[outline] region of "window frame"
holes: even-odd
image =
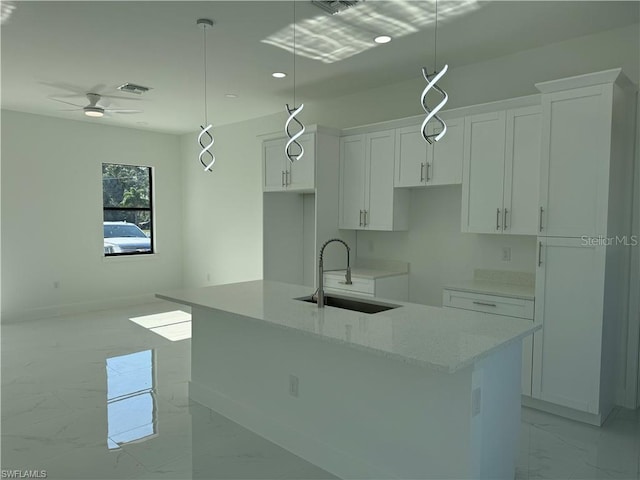
[[[154,196],[153,183],[154,170],[153,166],[118,163],[101,162],[101,175],[103,199],[102,200],[103,224],[103,241],[104,239],[104,221],[106,211],[149,211],[150,250],[143,252],[130,252],[104,253],[104,245],[103,248],[103,258],[124,257],[147,255],[152,255],[156,254],[155,241],[154,201],[153,200]],[[149,207],[109,207],[104,205],[104,174],[102,169],[105,165],[116,165],[126,167],[131,167],[144,168],[148,170],[149,188]]]

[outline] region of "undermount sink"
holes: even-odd
[[[359,312],[369,314],[373,314],[400,307],[400,305],[386,304],[366,301],[347,297],[332,295],[325,295],[324,299],[325,303],[325,306],[340,308]],[[317,304],[317,299],[312,296],[308,297],[302,297],[297,299],[305,302]]]

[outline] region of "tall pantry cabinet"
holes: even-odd
[[[536,296],[535,321],[544,327],[534,335],[532,402],[542,401],[560,413],[598,425],[604,421],[614,405],[616,378],[621,369],[617,364],[621,334],[628,316],[629,270],[631,247],[631,218],[636,88],[618,68],[602,72],[536,84],[542,95],[542,137],[539,217],[538,222],[538,270],[536,274]]]

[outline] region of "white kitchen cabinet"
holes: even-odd
[[[468,116],[465,124],[463,193],[462,212],[462,232],[536,235],[537,231],[538,210],[538,185],[540,158],[540,106],[528,106],[507,110]]]
[[[611,148],[611,117],[613,89],[610,84],[588,86],[567,90],[563,90],[543,95],[542,102],[543,114],[545,119],[543,132],[541,170],[539,235],[550,236],[571,237],[605,235],[607,227],[607,216],[609,173],[609,159]]]
[[[263,192],[269,192],[282,191],[309,192],[313,191],[315,187],[315,133],[311,132],[301,136],[298,140],[304,149],[304,156],[299,161],[290,162],[284,151],[286,140],[281,138],[263,141]]]
[[[534,335],[534,357],[533,396],[539,399],[592,414],[600,414],[600,387],[602,379],[601,356],[603,336],[603,323],[605,264],[606,248],[602,246],[584,246],[581,239],[571,238],[539,238],[539,265],[536,277],[536,323],[543,324],[543,329]]]
[[[344,229],[392,230],[406,230],[408,226],[408,192],[402,191],[395,192],[393,187],[395,148],[395,130],[382,131],[342,137],[340,141],[340,203],[339,228]]]
[[[538,248],[538,271],[536,275],[536,322],[542,324],[542,330],[534,335],[533,406],[598,425],[604,421],[615,404],[622,401],[624,384],[616,381],[620,370],[619,352],[626,349],[622,334],[628,321],[630,237],[630,216],[634,154],[634,128],[636,87],[617,69],[535,85],[542,93],[542,161],[540,171],[540,206]]]
[[[504,180],[505,150],[505,136],[506,116],[504,111],[494,112],[469,116],[465,119],[464,168],[462,210],[462,231],[478,233],[501,233]]]
[[[444,288],[443,293],[443,307],[462,309],[529,320],[534,321],[534,300],[482,293],[456,290],[451,288]],[[523,395],[531,396],[532,392],[532,369],[534,340],[533,336],[528,336],[523,341],[522,358],[521,391]]]
[[[462,183],[462,170],[464,147],[464,118],[445,119],[447,126],[447,133],[440,141],[430,145],[423,139],[420,128],[421,124],[396,129],[396,158],[394,183],[394,187],[408,187],[458,184]],[[432,134],[439,130],[440,126],[428,125],[428,133]]]
[[[354,293],[360,295],[371,297],[378,297],[401,301],[408,301],[408,274],[406,273],[375,275],[365,272],[360,274],[357,268],[352,270],[352,284],[348,285],[345,282],[345,270],[324,272],[324,284],[325,292],[332,292],[340,294],[345,294]]]

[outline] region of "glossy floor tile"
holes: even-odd
[[[267,479],[316,479],[335,478],[328,473],[206,408],[189,401],[187,383],[190,376],[190,345],[187,313],[177,312],[174,304],[159,302],[154,304],[1,326],[1,469],[37,472],[46,471],[48,478],[65,479]],[[616,410],[601,429],[524,408],[516,477],[520,479],[640,479],[640,411]]]

